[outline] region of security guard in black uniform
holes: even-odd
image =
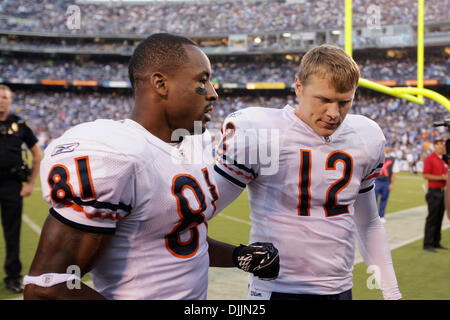
[[[10,113],[10,107],[12,103],[12,92],[9,87],[0,84],[0,201],[1,217],[6,246],[6,260],[4,265],[6,276],[4,280],[8,289],[16,293],[22,292],[21,276],[22,266],[19,256],[20,242],[20,234],[22,215],[23,197],[31,194],[38,174],[39,165],[42,155],[35,136],[32,131],[21,118]],[[33,158],[33,162],[31,171],[24,165],[22,157],[22,145],[23,141],[31,151]]]

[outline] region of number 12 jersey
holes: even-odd
[[[236,185],[243,188],[247,186],[251,211],[250,216],[252,223],[249,242],[271,242],[278,248],[280,255],[280,276],[274,281],[264,281],[250,275],[251,287],[267,291],[315,294],[337,294],[352,288],[352,272],[354,259],[356,232],[353,206],[358,194],[370,191],[374,185],[374,180],[381,170],[384,159],[384,135],[376,123],[363,116],[348,115],[338,129],[329,137],[321,137],[296,116],[292,107],[288,106],[282,109],[252,107],[235,112],[226,118],[222,129],[223,137],[217,148],[215,171]]]

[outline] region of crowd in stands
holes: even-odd
[[[316,30],[344,28],[344,1],[326,0],[309,0],[294,2],[275,0],[264,1],[224,0],[194,2],[165,2],[159,1],[134,4],[124,4],[119,1],[111,1],[104,3],[81,3],[70,0],[55,1],[51,0],[34,1],[20,0],[5,0],[0,3],[0,14],[7,17],[12,17],[17,19],[7,19],[3,28],[16,31],[51,32],[93,34],[147,34],[162,31],[192,35],[207,34],[225,34],[258,31],[265,32],[289,30]],[[380,13],[380,25],[409,24],[417,20],[417,1],[405,0],[379,0],[375,3]],[[450,16],[449,1],[437,0],[426,0],[425,5],[425,22],[449,21]],[[371,13],[372,0],[353,0],[353,26],[366,26]],[[79,30],[69,30],[66,24],[66,9],[76,3],[81,9],[81,25]]]
[[[232,0],[222,0],[191,2],[166,2],[160,1],[135,4],[123,4],[116,0],[104,3],[82,3],[71,0],[43,0],[39,1],[19,0],[3,0],[0,4],[1,29],[13,31],[51,32],[78,34],[122,34],[145,35],[157,32],[170,32],[196,36],[208,34],[223,34],[282,31],[302,31],[344,28],[344,1],[326,0],[308,0],[296,2],[277,0],[258,1]],[[36,132],[43,146],[76,124],[101,118],[120,119],[127,117],[133,105],[132,95],[115,93],[28,91],[15,91],[13,110],[20,114]],[[428,98],[423,106],[382,95],[364,95],[359,93],[351,112],[365,115],[379,123],[388,141],[394,148],[399,159],[422,159],[430,149],[434,138],[438,131],[432,127],[432,122],[441,120],[449,113],[446,109]],[[42,57],[35,58],[31,55],[25,58],[0,56],[0,78],[5,79],[15,79],[19,82],[30,79],[96,80],[100,82],[116,80],[128,81],[127,63],[118,61],[103,61],[67,59]],[[218,83],[283,82],[290,85],[298,68],[298,62],[291,61],[229,62],[216,62],[212,61],[213,81]],[[44,45],[45,49],[89,50],[96,52],[116,52],[127,56],[136,44],[131,40],[85,42],[80,39],[67,40],[35,38],[20,40],[4,36],[0,38],[0,49],[8,51],[15,47],[40,52]],[[405,0],[353,0],[353,23],[355,27],[367,25],[371,7],[376,6],[380,13],[380,25],[409,24],[417,22],[417,1]],[[361,59],[354,57],[361,69],[362,77],[373,80],[402,80],[417,78],[416,58],[390,59],[365,56]],[[295,95],[281,96],[249,96],[222,96],[215,105],[213,120],[207,127],[217,130],[226,116],[232,112],[250,106],[258,106],[280,108],[287,104],[295,107],[297,103]],[[450,21],[450,1],[426,0],[425,5],[425,23]],[[450,69],[450,56],[426,56],[424,78],[448,77]],[[66,24],[66,9],[75,3],[81,10],[81,29],[69,30]]]
[[[414,162],[423,160],[432,147],[432,143],[436,136],[445,136],[447,129],[441,127],[437,129],[432,127],[433,122],[442,121],[448,117],[448,111],[444,106],[433,100],[426,99],[424,104],[420,105],[404,100],[382,95],[373,97],[365,96],[360,94],[356,97],[352,112],[364,115],[374,120],[379,124],[385,135],[387,142],[392,145],[398,159],[402,159]]]
[[[293,76],[298,70],[299,62],[285,61],[283,63],[271,62],[247,63],[249,62],[240,63],[236,62],[216,63],[213,64],[213,75],[219,83],[228,82],[237,82],[241,83],[262,81],[277,82],[284,82],[288,84],[293,83]],[[413,79],[417,78],[417,62],[411,58],[394,59],[378,58],[368,58],[362,59],[354,58],[360,67],[362,77],[373,80],[395,80]],[[445,77],[449,75],[450,67],[450,56],[446,57],[428,58],[424,66],[424,78],[434,78]]]
[[[75,125],[84,122],[102,118],[114,119],[118,120],[128,117],[133,106],[133,99],[130,94],[106,93],[90,93],[35,91],[31,92],[23,91],[15,91],[12,110],[24,118],[37,134],[41,143],[44,147],[53,139],[59,136],[65,131]],[[441,135],[446,131],[439,131],[431,125],[435,121],[441,121],[448,115],[448,111],[442,106],[432,100],[426,99],[426,103],[422,106],[403,100],[393,98],[383,95],[366,95],[358,91],[351,113],[364,115],[376,121],[382,129],[388,142],[392,145],[399,160],[411,157],[415,161],[422,159],[430,150],[433,140],[437,134]],[[207,124],[209,129],[216,132],[220,129],[223,121],[228,114],[240,109],[253,106],[281,108],[288,104],[295,107],[299,100],[293,95],[286,96],[222,96],[214,105],[213,121]]]
[[[98,63],[91,60],[85,61],[76,61],[56,59],[56,60],[31,59],[5,58],[0,58],[0,76],[5,79],[10,79],[14,78],[22,81],[27,78],[30,79],[59,79],[71,81],[74,80],[87,80],[110,81],[117,80],[128,81],[128,77],[127,64],[118,62]]]
[[[11,110],[19,115],[27,121],[37,135],[41,143],[44,147],[53,139],[59,136],[68,129],[80,123],[97,119],[122,119],[128,115],[131,110],[133,103],[131,95],[120,96],[116,94],[102,93],[86,93],[39,91],[35,92],[19,91],[14,90],[13,104]]]
[[[106,41],[103,37],[101,41],[86,40],[78,37],[74,37],[70,39],[34,37],[26,37],[12,38],[4,35],[0,37],[0,49],[9,51],[36,52],[49,52],[53,50],[61,53],[70,52],[68,53],[81,52],[103,54],[116,54],[131,55],[134,49],[138,44],[140,40],[122,40]]]
[[[69,80],[96,80],[100,82],[115,80],[128,81],[127,63],[115,62],[100,63],[91,60],[87,61],[81,61],[54,59],[50,60],[9,58],[0,58],[0,74],[2,78],[7,79],[15,78],[21,81],[25,79],[42,79],[47,78]],[[290,85],[294,79],[293,75],[297,72],[299,63],[286,60],[282,62],[271,61],[267,62],[217,62],[212,64],[214,82],[221,83],[232,82],[236,83],[259,82],[283,82]],[[396,80],[415,79],[417,75],[417,65],[415,60],[411,58],[395,59],[368,58],[361,60],[356,59],[361,69],[362,77],[372,80]],[[446,57],[427,57],[424,69],[424,78],[444,78],[450,74],[450,56]]]

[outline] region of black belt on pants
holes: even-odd
[[[338,294],[323,295],[305,294],[295,294],[289,293],[273,292],[272,291],[270,300],[352,300],[352,289],[348,290]]]

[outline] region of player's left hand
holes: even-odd
[[[274,247],[272,243],[257,242],[246,246],[241,244],[240,246],[235,248],[233,252],[233,260],[236,266],[244,271],[253,273],[256,276],[264,280],[272,280],[278,277],[280,267],[279,262],[280,261],[278,251],[276,247]]]
[[[26,197],[30,195],[33,191],[34,187],[29,183],[24,183],[22,186],[20,194],[21,197]]]

